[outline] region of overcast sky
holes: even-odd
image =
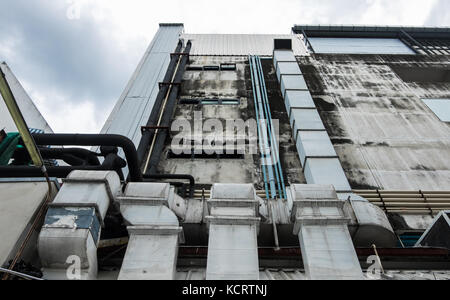
[[[438,26],[450,26],[450,0],[267,0],[175,0],[152,1],[142,0],[3,0],[0,12],[0,61],[6,61],[25,88],[55,132],[95,133],[99,131],[123,90],[161,22],[183,22],[187,33],[289,33],[293,24],[352,24]]]

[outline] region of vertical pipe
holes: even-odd
[[[263,156],[265,157],[266,164],[268,172],[269,182],[271,193],[271,197],[275,199],[277,195],[275,183],[275,179],[273,169],[273,162],[271,161],[271,157],[268,157],[267,154],[270,150],[269,147],[269,143],[267,129],[267,120],[265,119],[261,97],[261,85],[259,80],[258,75],[256,64],[256,57],[252,55],[252,68],[255,74],[254,78],[256,87],[256,97],[257,105],[259,108],[259,113],[260,121],[261,125],[262,137],[264,148]]]
[[[253,72],[252,61],[252,56],[249,55],[249,60],[250,72],[252,81],[253,95],[256,114],[258,135],[261,140],[261,130],[259,124],[259,116],[258,107],[256,99],[256,89],[254,76]],[[260,140],[258,140],[258,144],[260,149],[261,154],[262,168],[264,178],[264,182],[266,197],[266,199],[270,199],[269,194],[268,187],[266,170],[263,161],[263,156],[262,145]]]
[[[261,78],[262,84],[264,101],[266,109],[269,126],[268,128],[271,139],[271,144],[274,156],[277,163],[275,169],[277,172],[277,177],[280,194],[280,197],[286,199],[286,194],[283,175],[280,160],[278,149],[276,147],[277,144],[276,137],[273,133],[274,132],[274,128],[272,123],[272,119],[268,100],[267,91],[265,83],[261,61],[261,60],[258,56],[257,60]]]
[[[266,118],[268,121],[268,129],[270,138],[271,148],[272,149],[271,154],[275,156],[274,162],[275,161],[277,162],[274,167],[276,172],[278,186],[279,190],[280,198],[286,199],[286,195],[285,190],[283,175],[280,163],[280,160],[278,150],[276,146],[277,145],[276,136],[274,135],[274,131],[270,109],[264,77],[261,61],[259,57],[257,57],[257,66],[258,66],[262,84],[262,90],[263,98],[265,106]]]

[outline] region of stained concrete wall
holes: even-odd
[[[191,56],[190,61],[190,66],[200,66],[219,65],[223,63],[236,63],[236,71],[213,71],[187,70],[184,75],[180,98],[235,98],[240,100],[240,105],[207,105],[177,104],[173,120],[183,118],[190,121],[193,129],[194,112],[201,111],[204,119],[219,119],[225,128],[226,120],[241,119],[245,121],[256,118],[253,98],[251,77],[247,57]],[[264,189],[263,176],[260,166],[260,155],[246,155],[241,159],[202,159],[168,158],[170,144],[172,139],[168,139],[161,161],[158,167],[161,172],[175,174],[190,174],[194,176],[197,184],[208,185],[215,183],[253,183],[256,189]],[[278,85],[276,74],[271,64],[271,59],[263,62],[266,83],[268,88],[269,99],[273,118],[280,119],[280,155],[287,184],[305,182],[296,150],[292,139],[290,125]],[[177,133],[173,132],[172,137]]]
[[[440,121],[428,107],[422,102],[420,98],[450,98],[450,82],[406,83],[393,70],[390,66],[417,67],[433,67],[448,68],[450,64],[448,57],[397,56],[367,55],[315,55],[311,57],[298,57],[299,63],[315,102],[353,189],[420,190],[447,190],[450,186],[450,124]]]

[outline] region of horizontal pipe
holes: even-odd
[[[45,279],[35,277],[33,276],[18,272],[11,270],[5,269],[0,267],[0,273],[4,273],[15,276],[25,279],[30,280],[42,281]]]
[[[143,177],[145,179],[174,179],[189,180],[190,184],[190,190],[189,188],[190,194],[190,198],[194,198],[195,184],[195,179],[193,176],[186,174],[144,174]]]
[[[43,146],[113,146],[122,148],[125,154],[129,169],[130,179],[133,182],[138,182],[142,181],[142,174],[140,170],[140,164],[137,155],[136,149],[132,141],[126,137],[120,135],[104,134],[32,134],[36,144]]]
[[[50,156],[52,155],[59,154],[70,154],[75,156],[81,158],[85,159],[90,165],[96,165],[96,166],[100,165],[100,162],[97,154],[88,150],[80,148],[41,148],[43,147],[39,148],[39,149],[42,155],[46,154]]]

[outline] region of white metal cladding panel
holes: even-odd
[[[299,66],[297,62],[279,62],[277,65],[277,75],[278,81],[280,81],[282,75],[302,75],[302,73]]]
[[[183,25],[177,26],[160,26],[158,31],[133,75],[128,84],[101,131],[101,133],[125,135],[132,140],[137,147],[141,138],[141,126],[145,125],[150,115],[159,90],[159,82],[163,81],[168,66],[170,62],[170,53],[174,52],[183,29]]]
[[[293,132],[294,139],[297,140],[297,134],[298,130],[325,130],[325,128],[318,112],[316,109],[293,109],[291,115],[290,119],[291,125],[294,131]]]
[[[415,52],[398,39],[382,38],[309,38],[310,43],[312,44],[313,48],[316,53],[357,54],[415,54]]]
[[[285,94],[286,90],[308,90],[308,88],[303,76],[301,75],[286,75],[281,77],[281,89],[283,97],[285,98]]]
[[[450,122],[450,99],[422,99],[425,104],[432,110],[441,121],[446,122]]]
[[[251,55],[272,56],[274,48],[274,39],[292,39],[293,50],[295,55],[307,55],[306,49],[301,39],[300,35],[284,35],[262,34],[183,34],[182,37],[186,40],[191,40],[192,44],[191,55]]]
[[[339,159],[335,158],[312,158],[307,160],[304,170],[304,174],[308,184],[330,184],[334,185],[335,189],[340,192],[345,191],[351,191],[351,188],[349,184],[345,174],[340,163]]]
[[[6,63],[1,63],[0,66],[7,79],[9,85],[18,105],[29,128],[38,129],[42,130],[47,133],[54,133],[42,115],[24,89],[18,80],[12,72]],[[15,132],[17,129],[13,120],[1,95],[0,96],[0,130],[5,128],[6,132]]]
[[[293,52],[289,50],[277,50],[273,52],[274,66],[276,67],[279,62],[297,62]]]
[[[209,231],[209,238],[207,264],[207,280],[231,280],[235,278],[242,280],[259,280],[259,269],[257,243],[257,230],[256,225],[228,225],[210,224]]]
[[[309,91],[288,90],[285,96],[285,100],[287,111],[290,118],[291,112],[291,110],[297,108],[315,108],[315,104],[313,100]]]
[[[297,147],[299,154],[300,160],[303,166],[305,166],[305,161],[307,157],[337,157],[335,150],[326,131],[299,131],[297,137]]]

